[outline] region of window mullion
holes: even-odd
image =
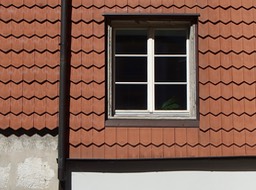
[[[154,90],[154,30],[151,28],[150,27],[148,34],[148,47],[147,51],[148,55],[148,90],[148,110],[149,112],[153,112],[155,106]]]

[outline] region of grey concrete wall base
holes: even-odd
[[[42,137],[38,135],[34,135],[30,137],[25,135],[18,137],[14,135],[7,137],[0,135],[0,190],[31,190],[29,189],[37,190],[58,190],[57,168],[57,164],[56,160],[57,156],[57,143],[58,137],[54,137],[49,135]]]

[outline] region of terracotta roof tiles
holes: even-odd
[[[53,129],[57,127],[58,99],[58,87],[57,83],[59,79],[58,67],[59,63],[59,26],[60,9],[59,2],[55,0],[50,2],[42,0],[36,2],[29,0],[20,1],[16,0],[14,1],[1,1],[1,14],[0,25],[2,26],[0,32],[1,43],[0,48],[1,57],[0,66],[1,73],[0,80],[1,89],[0,96],[0,103],[11,105],[0,108],[0,119],[2,123],[1,128],[4,129],[12,128],[16,130],[21,128],[28,130],[34,128],[38,130],[45,128]]]
[[[255,75],[255,5],[253,0],[244,1],[218,0],[210,1],[196,0],[168,1],[164,0],[148,1],[141,0],[89,1],[74,0],[72,6],[72,35],[70,127],[70,158],[154,158],[251,155],[256,155],[255,126],[256,122]],[[106,94],[105,89],[106,80],[105,71],[105,33],[103,13],[140,13],[199,13],[199,79],[200,123],[199,128],[163,128],[159,127],[151,128],[147,127],[143,128],[104,127]],[[60,14],[60,4],[59,0],[44,1],[20,0],[11,1],[5,0],[0,3],[1,10],[0,21],[0,57],[0,122],[1,130],[11,128],[16,130],[22,128],[26,130],[47,128],[51,130],[57,127],[58,109]]]

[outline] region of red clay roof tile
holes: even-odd
[[[128,0],[127,4],[128,2],[128,6],[132,7],[131,8],[131,9],[135,9],[138,5],[139,7],[140,1],[138,0]],[[166,0],[162,0],[164,1]],[[112,0],[110,0],[110,1],[111,1]]]
[[[175,143],[179,144],[177,145],[180,146],[184,146],[186,144],[187,140],[187,129],[185,128],[176,128],[175,131]]]
[[[155,157],[156,159],[159,158],[163,158],[164,154],[163,150],[163,146],[158,146],[160,147],[156,146],[151,146],[151,155],[153,156],[150,156],[154,159]]]
[[[71,113],[76,115],[79,114],[82,110],[82,106],[81,108],[82,103],[82,99],[81,98],[77,99],[71,98],[70,101],[70,111]]]
[[[199,139],[199,129],[197,128],[190,128],[188,129],[187,130],[187,142],[189,146],[194,148],[194,145],[195,147],[198,143]]]
[[[110,128],[105,128],[105,143],[109,146],[111,146],[115,144],[116,142],[116,137],[117,139],[116,132],[117,129],[116,128],[112,128],[108,127]]]
[[[221,111],[223,114],[228,115],[232,114],[233,110],[233,104],[232,100],[226,100],[222,99],[221,102]],[[225,125],[223,125],[223,128],[225,128]]]
[[[113,12],[113,11],[120,14],[121,13],[127,13],[128,11],[128,7],[126,6],[123,7],[117,6],[113,9],[110,9],[112,10],[108,12],[114,13]],[[97,20],[100,21],[100,19]],[[120,1],[122,0],[118,0]]]
[[[199,146],[199,149],[198,147],[199,150],[198,151],[199,155],[198,153],[199,157],[206,157],[210,155],[211,155],[210,152],[210,146],[202,147],[204,146]]]
[[[150,128],[140,128],[140,144],[142,144],[144,146],[149,146],[151,144],[152,140],[152,129]]]
[[[163,142],[163,137],[164,139],[163,134],[163,129],[161,128],[152,128],[152,143],[156,146],[160,146]]]
[[[82,12],[86,12],[86,14],[82,14],[82,21],[86,23],[88,23],[93,20],[93,9],[92,8],[86,9],[85,9],[81,7],[78,9],[76,9]]]
[[[229,131],[233,129],[233,116],[231,112],[230,114],[226,115],[222,114],[221,116],[220,114],[222,127],[225,131]]]
[[[169,6],[168,3],[164,3],[167,4],[161,8],[163,14],[172,14],[173,12],[173,8],[174,10],[173,6]],[[162,0],[165,1],[170,2],[170,4],[172,4],[172,0],[168,1],[169,0]]]
[[[223,143],[222,140],[222,132],[221,130],[217,131],[210,130],[210,144],[212,145],[211,148],[214,147],[218,147]]]
[[[227,0],[223,1],[219,1],[219,5],[224,9],[227,10],[225,9],[231,6],[231,1],[233,0]]]
[[[220,146],[216,147],[211,145],[210,148],[211,156],[216,157],[218,157],[222,155],[222,146]]]
[[[82,23],[83,22],[76,23],[72,22],[71,26],[72,28],[72,32],[71,30],[72,34],[71,32],[72,37],[77,38],[81,35],[81,30],[84,34],[87,30],[86,29],[82,29],[82,25],[87,25]],[[80,13],[79,15],[81,15]]]
[[[82,20],[82,16],[85,9],[82,7],[77,8],[79,9],[75,9],[75,11],[72,11],[72,13],[71,18],[73,22],[72,23],[73,25],[72,26],[78,25],[78,26],[80,29],[81,30]],[[78,28],[73,28],[76,29]],[[76,32],[78,32],[77,30]],[[79,32],[81,33],[81,31]]]
[[[209,139],[210,141],[210,128],[209,130],[205,129],[207,130],[200,129],[202,128],[200,126],[199,135],[199,143],[200,145],[205,147],[209,145],[210,143]]]
[[[105,158],[112,159],[116,159],[116,157],[117,147],[115,146],[111,146],[111,147],[107,145],[106,145],[104,146],[103,146],[105,151],[104,155],[105,153]]]
[[[252,1],[248,2],[220,1],[169,1],[84,1],[78,0],[73,2],[73,30],[71,86],[71,112],[70,125],[72,129],[77,131],[73,137],[81,136],[78,141],[70,146],[70,158],[130,158],[206,156],[236,155],[255,154],[253,139],[247,147],[245,136],[249,138],[255,127],[255,74],[254,49],[255,44],[254,35],[254,10]],[[199,66],[200,128],[194,129],[152,128],[104,128],[105,78],[104,19],[103,12],[113,12],[172,13],[200,13],[199,30]],[[57,127],[58,103],[59,59],[60,4],[58,0],[48,2],[41,0],[36,2],[29,0],[22,1],[4,1],[3,6],[11,5],[8,9],[4,6],[1,15],[0,28],[1,37],[6,43],[0,47],[0,68],[4,73],[0,78],[0,90],[1,104],[5,98],[6,110],[0,109],[8,115],[0,115],[1,128],[13,127],[15,129],[22,127],[28,130],[34,127],[38,129],[48,128],[53,129]],[[243,139],[239,141],[239,133]],[[6,75],[5,70],[11,73]],[[233,137],[234,132],[238,133]]]
[[[46,99],[47,104],[46,108],[46,112],[50,114],[51,115],[58,113],[58,100],[57,98],[55,99]]]
[[[116,7],[116,0],[105,0],[104,3],[105,7],[110,8],[114,7],[115,5]]]
[[[38,130],[43,130],[41,129],[45,128],[46,124],[45,119],[45,115],[41,115],[43,116],[35,114],[34,117],[34,128],[36,128]],[[27,129],[29,129],[28,127]]]
[[[102,159],[105,158],[105,150],[104,146],[98,147],[93,145],[92,147],[93,147],[92,151],[93,157],[97,159],[98,157],[98,159]],[[116,158],[114,155],[112,158]]]
[[[89,150],[88,152],[88,149],[92,149],[92,147],[86,148],[88,147],[77,146],[79,147],[70,146],[69,149],[70,154],[70,158],[81,158],[79,157],[87,158],[86,154],[84,153],[85,151],[88,155]],[[92,157],[91,153],[90,156],[91,157]],[[83,153],[83,154],[81,153],[82,151]]]
[[[23,90],[22,87],[22,83],[17,85],[14,83],[10,83],[11,89],[11,91],[10,96],[14,98],[14,99],[18,99],[18,98],[22,97]]]
[[[98,114],[92,114],[93,118],[92,122],[93,121],[92,125],[93,127],[93,128],[99,131],[103,129],[104,129],[105,125],[104,126],[105,115],[102,113],[99,117]]]
[[[81,0],[76,0],[72,1],[72,6],[74,7],[78,7],[82,5],[82,4]]]
[[[210,127],[210,125],[209,116],[204,114],[205,113],[200,113],[201,115],[200,116],[200,120],[199,118],[200,123],[199,126],[200,124],[200,129],[204,130],[208,130]],[[206,105],[209,106],[209,105],[210,104]]]
[[[92,62],[95,67],[100,68],[102,69],[104,66],[105,60],[105,56],[104,51],[100,52],[92,52],[92,57],[93,55],[92,59],[93,57],[93,62]],[[100,76],[104,77],[104,75],[99,76],[97,77],[102,77]],[[102,82],[102,79],[101,80]]]
[[[129,0],[116,0],[116,5],[120,7],[124,7],[127,6]]]
[[[82,89],[81,87],[82,91],[82,96],[87,99],[92,98],[94,96],[93,91],[93,85],[94,87],[93,83],[88,84],[82,83]],[[98,97],[97,95],[96,97]]]
[[[134,146],[136,147],[130,146],[128,144],[127,148],[128,146],[128,153],[130,158],[133,159],[139,158],[139,150],[140,150],[139,146]]]
[[[251,131],[254,130],[255,130],[256,121],[256,117],[255,113],[252,115],[244,115],[244,124],[247,129]],[[254,100],[252,104],[256,105],[255,101]]]
[[[242,22],[243,20],[242,15],[242,9],[237,9],[239,10],[233,9],[231,9],[231,16],[232,22],[237,23],[235,24]],[[248,23],[249,22],[245,21],[244,22]],[[234,2],[233,0],[232,2]]]
[[[241,115],[243,114],[245,110],[244,109],[244,99],[239,100],[239,101],[232,99],[233,105],[233,112],[237,115]],[[242,117],[244,116],[240,116]]]
[[[76,115],[70,114],[70,128],[76,131],[77,130],[80,128],[81,128],[81,123],[82,119],[81,118],[81,114]]]
[[[222,143],[228,147],[230,147],[232,144],[233,146],[234,141],[233,130],[229,131],[224,131],[223,129],[222,134]],[[228,148],[224,150],[228,151],[227,150]]]
[[[251,55],[244,53],[243,52],[244,65],[246,68],[254,70],[253,69],[254,65],[255,67],[254,59],[255,55],[254,54],[256,53],[251,54]],[[254,72],[252,71],[251,71],[249,72]]]
[[[32,129],[34,126],[34,119],[33,115],[27,116],[29,115],[22,114],[21,117],[21,121],[22,125],[21,126],[25,129]]]
[[[175,132],[174,128],[164,128],[163,131],[163,138],[162,136],[163,140],[163,143],[167,145],[173,145],[175,142]]]
[[[244,116],[245,114],[244,113],[240,115],[233,114],[233,128],[239,131],[240,131],[245,128],[244,121]]]
[[[246,150],[241,150],[246,148],[243,146],[245,143],[245,130],[239,131],[234,130],[234,143],[237,147],[241,147],[241,149],[240,151],[244,151]]]
[[[162,0],[160,4],[160,2],[157,2],[162,6],[166,8],[170,8],[173,4],[173,0]]]
[[[128,140],[128,129],[126,128],[118,128],[116,131],[116,141],[118,145],[123,146],[127,144]]]
[[[0,99],[1,108],[0,109],[0,115],[5,115],[9,113],[11,108],[11,101],[9,97],[8,99],[4,100],[5,99]]]
[[[51,130],[52,130],[57,128],[59,124],[58,123],[58,114],[53,115],[45,114],[45,127]]]
[[[82,94],[82,85],[80,81],[79,83],[75,84],[76,83],[71,83],[70,86],[70,93],[71,97],[76,99],[80,97]]]
[[[193,157],[198,157],[199,155],[199,147],[197,146],[193,147],[189,146],[187,146],[187,153],[188,157],[192,158]]]
[[[234,146],[234,154],[232,155],[236,156],[240,156],[238,155],[243,156],[244,156],[246,151],[245,149],[246,145],[245,145],[241,147],[237,146]]]
[[[151,145],[147,146],[140,145],[139,152],[140,158],[151,158],[152,157],[151,150],[151,148],[152,150]]]
[[[92,130],[93,133],[92,134],[93,139],[95,144],[97,145],[95,146],[102,146],[105,142],[105,131],[103,130],[99,131],[95,130]]]
[[[79,129],[76,133],[77,135],[77,132],[80,136],[80,138],[78,138],[83,145],[86,146],[90,145],[93,140],[94,136],[93,135],[93,130],[89,130],[87,131],[83,129]]]
[[[182,158],[186,156],[187,154],[187,146],[183,146],[181,147],[178,145],[174,145],[175,151],[175,157],[180,158]]]
[[[175,150],[174,146],[169,146],[171,147],[167,146],[164,146],[163,149],[164,153],[164,157],[167,158],[174,158],[175,156]]]
[[[117,146],[116,151],[116,156],[121,159],[123,159],[127,158],[128,154],[128,147],[126,146],[123,147]]]
[[[52,101],[50,101],[44,98],[45,99],[38,99],[36,98],[34,99],[35,103],[35,113],[39,114],[40,115],[44,114],[45,112],[52,113],[50,112],[49,111],[48,106],[54,106],[52,105],[51,104]],[[46,107],[47,105],[47,109]]]
[[[93,127],[92,124],[93,120],[92,122],[93,118],[93,114],[91,114],[87,115],[82,113],[80,114],[81,116],[81,127],[87,130],[91,129]]]
[[[245,135],[246,141],[249,146],[255,146],[256,140],[255,136],[256,134],[256,130],[252,131],[245,131]]]
[[[104,6],[104,1],[100,0],[94,0],[93,3],[93,5],[97,7],[98,8],[102,8],[100,7]]]
[[[81,65],[82,53],[82,52],[77,53],[71,52],[71,62],[72,66],[76,68],[80,66]]]
[[[218,112],[218,109],[220,106],[220,105],[215,106],[218,107],[217,109],[216,109],[209,113],[206,117],[209,117],[210,128],[213,130],[217,131],[217,130],[221,129],[221,114],[223,113],[211,113],[215,111]]]
[[[8,114],[9,118],[9,127],[12,129],[16,130],[20,129],[22,125],[21,124],[21,120],[20,115],[17,116],[13,114]],[[26,127],[25,125],[24,128]]]
[[[81,73],[82,69],[81,67],[77,69],[78,68],[72,68],[71,66],[71,74],[70,78],[71,76],[71,81],[75,83],[79,83],[81,81],[82,77],[82,71]]]
[[[136,128],[128,128],[127,135],[128,140],[129,144],[132,144],[130,145],[135,146],[139,144],[140,140],[140,129]]]
[[[9,115],[1,115],[0,113],[0,121],[1,129],[5,130],[5,129],[9,128],[10,124],[9,123],[10,118],[9,120]],[[0,105],[2,103],[0,100]]]
[[[256,147],[254,146],[250,146],[246,145],[245,148],[246,146],[245,150],[246,148],[246,155],[250,155],[253,156],[255,151],[256,151]]]
[[[69,134],[69,138],[70,140],[69,141],[72,145],[76,147],[77,146],[81,143],[81,131],[80,130],[76,131],[70,130]]]
[[[23,106],[23,110],[22,108],[23,113],[27,114],[25,115],[30,115],[34,113],[35,111],[35,104],[34,99],[29,99],[31,100],[25,99],[24,98],[22,102]]]
[[[1,89],[0,93],[0,97],[4,99],[8,98],[11,94],[11,83],[3,84],[5,83],[0,83],[0,89]]]

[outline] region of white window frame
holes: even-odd
[[[188,21],[156,21],[150,22],[146,21],[144,22],[132,21],[114,21],[107,25],[107,29],[108,33],[107,38],[107,75],[108,79],[107,88],[108,95],[107,100],[108,116],[107,114],[108,119],[173,119],[177,120],[182,119],[197,119],[197,98],[196,69],[196,25]],[[114,39],[116,29],[127,29],[130,28],[143,28],[141,29],[149,28],[149,34],[147,42],[147,58],[150,68],[148,65],[148,90],[147,94],[148,100],[147,99],[148,110],[114,110],[114,86],[115,82],[114,69],[114,56],[123,56],[115,54],[114,49]],[[159,28],[163,28],[176,30],[182,28],[188,30],[188,37],[186,41],[186,55],[169,55],[175,57],[181,56],[186,57],[187,79],[186,83],[187,87],[187,110],[154,110],[154,84],[155,86],[154,77],[154,40],[152,36],[154,30]],[[160,57],[162,55],[157,55]],[[165,57],[167,55],[163,55]]]

